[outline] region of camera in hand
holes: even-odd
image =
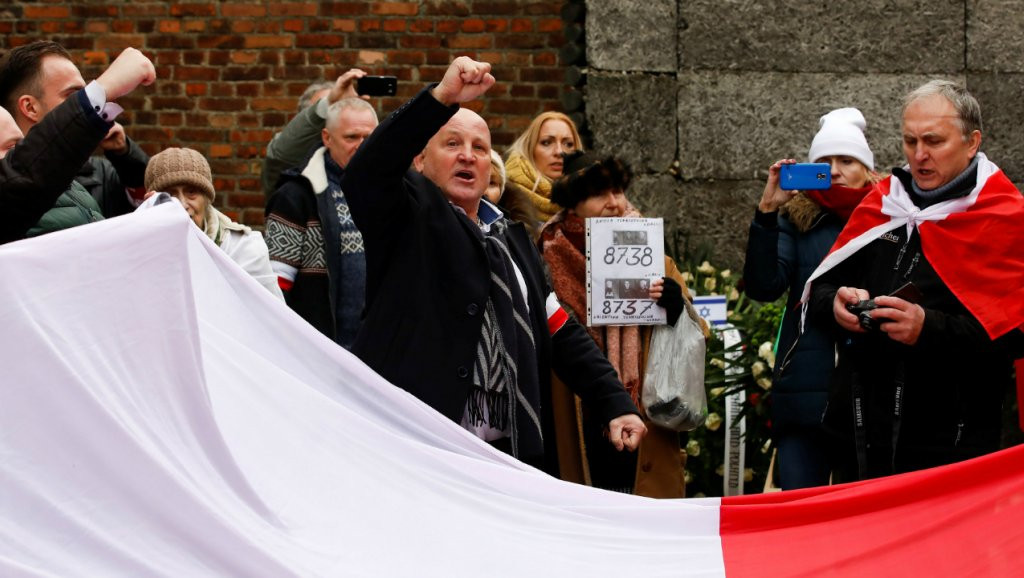
[[[847,304],[846,309],[858,317],[859,324],[866,331],[870,332],[879,329],[879,325],[888,319],[877,320],[872,318],[870,312],[879,307],[872,298],[860,301],[855,304]],[[923,296],[921,290],[912,282],[907,282],[893,292],[890,296],[899,298],[912,303],[918,303]]]
[[[857,316],[860,326],[866,331],[874,331],[878,329],[879,323],[870,316],[870,312],[878,307],[872,298],[860,301],[855,304],[847,304],[846,309],[851,313]]]

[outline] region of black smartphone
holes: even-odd
[[[397,77],[393,76],[374,76],[368,75],[356,80],[356,86],[357,94],[371,96],[394,96],[397,91]]]
[[[907,282],[890,294],[890,296],[900,298],[911,303],[918,303],[923,296],[922,291],[912,282]]]
[[[795,164],[782,164],[780,172],[780,188],[784,190],[822,190],[831,188],[831,166],[826,163],[797,163]]]

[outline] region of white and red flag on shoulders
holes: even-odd
[[[945,284],[982,325],[992,340],[1024,325],[1024,197],[1000,168],[979,152],[976,186],[967,196],[942,202],[923,209],[916,207],[900,181],[890,176],[879,183],[858,206],[826,257],[809,278],[803,290],[802,301],[806,303],[814,280],[883,234],[899,226],[917,229],[925,257]],[[1024,360],[1017,360],[1018,400],[1024,400]],[[1024,403],[1020,403],[1020,427],[1024,430]]]

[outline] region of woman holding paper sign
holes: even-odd
[[[826,255],[855,207],[879,178],[874,172],[873,155],[864,135],[866,123],[860,110],[842,107],[821,117],[819,130],[812,142],[808,157],[810,161],[831,164],[832,185],[830,189],[803,192],[783,190],[779,182],[780,166],[797,162],[792,159],[779,160],[769,168],[768,180],[750,228],[744,271],[745,290],[748,296],[758,301],[773,301],[790,291],[780,334],[772,387],[772,422],[782,490],[829,484],[829,470],[825,437],[820,424],[828,393],[828,383],[835,357],[833,340],[824,330],[808,325],[797,341],[800,312],[798,301],[807,278]]]
[[[628,168],[615,158],[600,159],[578,151],[565,157],[565,175],[554,182],[551,197],[554,202],[566,208],[554,215],[543,228],[539,244],[552,276],[552,284],[562,306],[582,322],[586,321],[586,296],[585,218],[640,216],[624,196],[632,175]],[[556,434],[561,448],[565,437],[578,439],[577,433],[582,430],[584,452],[577,452],[578,463],[572,465],[562,464],[562,471],[582,471],[581,477],[593,486],[653,497],[684,497],[684,464],[680,450],[678,433],[654,425],[644,418],[649,431],[635,454],[614,455],[601,447],[601,426],[580,411],[578,401],[574,410],[566,412],[556,410]],[[643,385],[651,326],[588,326],[588,331],[615,368],[627,390],[637,400]],[[686,309],[684,301],[690,298],[676,264],[666,257],[666,277],[650,282],[648,296],[666,309],[669,323],[674,324]],[[554,390],[565,388],[553,383]],[[554,403],[558,405],[559,399],[556,393]]]

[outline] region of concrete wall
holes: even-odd
[[[1024,116],[1024,34],[1024,15],[1012,0],[863,0],[841,3],[811,3],[788,0],[587,0],[586,34],[587,58],[586,113],[596,150],[618,153],[631,163],[639,175],[630,197],[647,213],[665,217],[669,231],[692,249],[710,245],[717,260],[737,268],[742,262],[749,222],[771,163],[784,156],[804,159],[821,115],[836,107],[857,106],[868,119],[867,136],[881,171],[903,163],[899,135],[901,98],[906,92],[929,79],[939,77],[965,82],[981,103],[985,122],[983,150],[1015,180],[1024,179],[1024,147],[1018,135]]]

